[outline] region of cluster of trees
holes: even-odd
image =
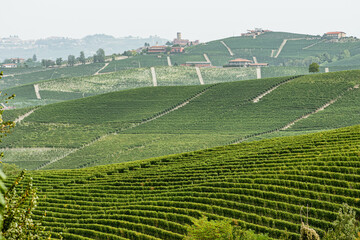
[[[349,50],[345,49],[342,53],[338,54],[334,54],[332,55],[326,52],[321,54],[318,54],[314,56],[310,56],[303,59],[289,59],[284,61],[283,65],[286,66],[307,66],[313,62],[316,62],[322,64],[330,63],[334,62],[351,57],[351,54]]]
[[[56,61],[46,59],[42,59],[42,61],[41,62],[43,67],[51,67],[55,65],[61,66],[62,64],[66,64],[69,66],[73,66],[78,63],[85,64],[87,60],[83,51],[81,51],[79,57],[75,57],[74,55],[69,55],[67,59],[67,61],[65,61],[61,58],[57,58]],[[93,57],[93,61],[94,63],[99,62],[105,62],[105,52],[102,48],[98,49],[96,53]],[[35,57],[36,59],[36,55],[34,55]]]

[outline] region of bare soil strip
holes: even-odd
[[[106,68],[109,64],[110,63],[105,63],[105,65],[95,73],[93,74],[95,75],[99,75],[102,70]]]
[[[79,148],[74,149],[65,154],[61,157],[54,159],[49,162],[43,164],[36,168],[35,170],[39,170],[66,157],[71,154],[76,152],[97,142],[111,135],[116,135],[117,133],[126,131],[155,120],[168,114],[181,108],[185,106],[195,99],[199,97],[208,91],[208,90],[217,85],[217,83],[206,88],[194,95],[188,99],[169,109],[163,111],[163,112],[155,114],[155,115],[147,119],[137,123],[133,123],[129,126],[111,133],[107,134],[97,138],[86,144],[85,144]]]
[[[257,79],[261,79],[262,78],[261,73],[261,67],[257,67],[256,70],[257,75]]]
[[[258,62],[256,57],[254,55],[253,58],[254,63],[256,63],[257,65]]]
[[[20,123],[22,121],[27,117],[33,113],[36,109],[34,109],[28,112],[23,115],[19,116],[17,119],[16,118],[14,122],[16,123]]]
[[[203,54],[206,61],[211,64],[211,62],[207,54],[205,53]]]
[[[204,85],[204,83],[201,72],[199,67],[195,67],[199,80],[201,85]]]
[[[39,85],[37,84],[32,85],[34,86],[34,88],[37,99],[41,100],[41,97],[39,91]]]
[[[222,44],[226,47],[228,51],[231,56],[234,56],[234,54],[230,48],[228,47],[224,41],[221,41]]]
[[[156,87],[157,85],[157,81],[155,69],[154,67],[151,67],[151,72],[152,76],[153,86]]]
[[[324,39],[320,41],[312,44],[306,47],[302,48],[302,50],[305,50],[310,48],[316,45],[325,41],[327,40],[325,39]]]
[[[168,67],[169,65],[171,68],[172,64],[171,61],[170,56],[167,56]]]
[[[300,117],[293,121],[285,125],[284,127],[267,131],[266,132],[258,133],[246,136],[245,137],[234,141],[228,144],[237,144],[246,141],[251,138],[254,137],[263,135],[277,132],[286,130],[288,129],[298,122],[311,116],[325,109],[334,103],[338,100],[344,95],[348,92],[353,90],[355,89],[359,89],[359,85],[354,86],[346,90],[335,98],[331,100],[317,109],[305,115]]]

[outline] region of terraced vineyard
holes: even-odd
[[[309,206],[309,224],[321,235],[332,226],[338,211],[344,201],[359,212],[359,177],[360,125],[333,131],[295,137],[288,137],[221,147],[183,154],[121,164],[103,166],[78,170],[38,171],[30,173],[34,179],[34,184],[39,188],[40,202],[35,214],[37,219],[43,218],[42,223],[52,231],[55,238],[60,231],[65,239],[182,239],[186,232],[184,224],[191,224],[193,219],[205,216],[211,219],[229,219],[240,226],[270,235],[275,238],[286,233],[293,239],[298,239],[301,220],[300,212],[302,207]]]
[[[265,137],[292,135],[359,124],[357,97],[359,88],[353,88],[360,84],[359,71],[346,71],[334,73],[312,75],[232,82],[211,85],[143,88],[112,93],[40,107],[22,122],[10,136],[4,139],[3,147],[14,149],[11,155],[16,156],[16,149],[30,148],[31,153],[39,150],[39,157],[43,154],[40,150],[44,148],[55,148],[64,153],[60,156],[54,152],[54,156],[32,168],[40,167],[50,169],[78,168],[136,160],[195,150]],[[313,122],[322,114],[331,114],[333,121],[327,120],[327,124],[315,128]],[[340,102],[347,99],[346,106],[353,111],[347,111],[348,121],[341,120],[343,107]],[[19,151],[18,162],[21,167],[26,161],[26,155]],[[9,111],[13,118],[20,114],[20,109],[15,112]],[[15,157],[12,158],[4,162],[12,162]],[[228,73],[237,75],[237,71]],[[330,103],[330,107],[323,107]],[[302,119],[305,115],[308,119]]]
[[[23,74],[17,74],[12,70],[6,70],[8,69],[3,70],[5,76],[6,75],[14,73],[15,75],[2,78],[0,82],[1,89],[5,89],[14,87],[35,82],[66,77],[86,76],[94,74],[105,65],[102,63],[95,63],[93,64],[81,65],[73,67],[58,68],[50,69],[45,69],[32,72],[31,73],[29,69],[29,73],[23,72]]]

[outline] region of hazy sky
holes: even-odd
[[[248,29],[258,27],[278,31],[284,31],[300,33],[321,34],[328,31],[344,31],[349,35],[360,37],[360,18],[359,14],[360,0],[246,0],[184,0],[180,1],[162,0],[62,0],[7,0],[0,3],[1,10],[0,19],[1,24],[0,31],[0,37],[5,37],[11,35],[17,35],[21,38],[28,39],[46,38],[52,36],[62,36],[76,38],[80,38],[91,34],[102,33],[119,37],[131,35],[145,37],[152,35],[157,35],[164,38],[173,39],[178,31],[182,32],[183,38],[207,41],[240,34]]]

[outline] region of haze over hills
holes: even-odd
[[[112,36],[103,34],[97,34],[95,35],[90,35],[80,39],[76,39],[60,37],[51,37],[43,39],[31,40],[23,40],[17,36],[13,36],[0,38],[0,61],[9,58],[21,57],[26,59],[32,57],[35,53],[39,59],[50,59],[54,60],[57,58],[61,57],[65,59],[70,55],[77,55],[83,50],[86,56],[92,56],[99,48],[103,48],[107,54],[121,53],[127,50],[142,47],[146,42],[152,45],[161,44],[165,44],[167,40],[157,36],[151,36],[147,38],[133,37],[132,36],[120,38],[116,38]]]

